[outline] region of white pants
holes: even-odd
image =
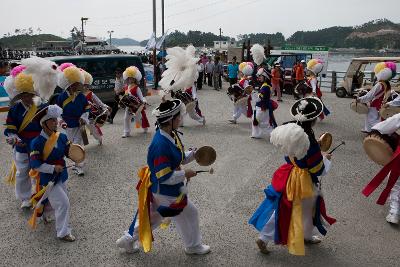
[[[187,112],[187,113],[190,118],[202,124],[204,120],[204,117],[200,116],[196,111],[197,110],[193,110],[189,112]]]
[[[176,225],[177,230],[183,241],[186,248],[194,247],[201,244],[201,236],[200,232],[199,223],[198,211],[197,209],[189,199],[187,205],[179,215],[171,218]],[[153,194],[155,202],[156,203],[152,203],[150,210],[150,218],[152,230],[155,230],[162,222],[163,218],[157,211],[158,205],[168,206],[176,200],[176,198],[155,194]],[[138,240],[138,220],[136,223],[134,232],[132,236],[134,240]]]
[[[380,117],[379,113],[377,109],[373,107],[370,107],[366,116],[365,123],[364,131],[370,132],[372,127],[376,125],[376,124],[380,122]]]
[[[246,118],[247,116],[247,106],[239,105],[234,105],[233,116],[233,120],[235,121],[243,114]]]
[[[92,136],[98,141],[100,141],[102,139],[102,135],[97,128],[94,123],[94,121],[92,124],[92,122],[86,126],[88,127],[88,128]]]
[[[49,194],[48,199],[55,213],[55,222],[57,234],[57,237],[61,238],[67,235],[71,234],[71,229],[69,225],[69,221],[70,217],[69,213],[70,211],[70,205],[66,187],[65,184],[60,181],[56,183]]]
[[[272,132],[273,128],[270,124],[270,119],[269,112],[268,110],[264,111],[260,110],[262,109],[258,107],[256,107],[256,118],[258,122],[258,124],[256,127],[252,122],[252,137],[259,138],[264,134],[262,133],[268,134]]]
[[[13,154],[13,158],[16,166],[16,176],[15,191],[16,197],[18,200],[25,201],[30,199],[32,194],[32,185],[31,180],[29,176],[29,169],[30,171],[29,162],[29,157],[28,153],[20,153],[14,150]]]
[[[304,240],[311,240],[312,236],[316,234],[316,229],[313,223],[313,213],[316,202],[316,196],[302,200],[302,210],[303,226]],[[274,241],[275,227],[275,211],[269,220],[263,228],[259,234],[259,238],[265,242]]]
[[[65,130],[67,137],[69,141],[75,144],[78,144],[82,146],[84,145],[83,142],[82,136],[80,131],[80,127],[76,127],[74,128],[66,128]],[[75,166],[80,168],[84,167],[85,160],[84,162],[77,164],[75,164]]]
[[[133,117],[132,113],[131,115],[128,108],[125,108],[124,121],[124,134],[130,134],[132,125],[132,123],[131,121]],[[141,112],[139,112],[135,117],[136,122],[141,124],[142,123],[141,121],[142,119]],[[143,130],[146,131],[147,131],[147,128]]]
[[[400,216],[400,179],[398,179],[396,183],[392,189],[390,195],[390,207],[389,212],[392,214],[396,214]]]

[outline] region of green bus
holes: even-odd
[[[64,56],[48,57],[47,59],[53,61],[59,65],[68,62],[73,64],[89,72],[93,77],[92,91],[104,102],[109,103],[114,102],[115,69],[119,68],[123,71],[129,66],[136,66],[141,72],[143,78],[140,85],[143,95],[147,95],[147,90],[145,84],[145,72],[140,57],[132,55],[82,55],[80,56]],[[56,93],[60,93],[60,88],[56,88]]]

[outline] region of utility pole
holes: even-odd
[[[219,37],[220,41],[219,39],[220,47],[221,50],[222,40],[222,30],[223,29],[219,28]]]
[[[111,31],[107,31],[107,32],[109,35],[109,44],[111,50],[112,41],[112,37],[111,37],[113,32],[114,32],[112,29]]]
[[[153,27],[154,37],[156,41],[156,0],[153,0]],[[156,75],[156,45],[155,43],[153,50],[153,59],[154,81],[155,83],[157,78]]]
[[[81,26],[82,40],[83,44],[85,41],[84,36],[85,38],[84,31],[84,22],[88,20],[89,19],[85,17],[81,17]]]
[[[161,0],[161,4],[162,18],[162,35],[163,37],[165,33],[164,22],[164,17],[165,19],[164,12],[164,0]],[[163,53],[162,52],[163,56],[165,52],[165,38],[162,45],[162,49]]]

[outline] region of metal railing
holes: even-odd
[[[342,80],[343,82],[346,72],[347,71],[338,71],[328,70],[325,78],[320,76],[319,80],[321,88],[325,89],[325,91],[331,90],[329,91],[331,92],[335,92],[337,87]],[[374,72],[364,72],[363,85],[365,81],[371,84],[374,79]]]

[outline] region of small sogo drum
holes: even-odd
[[[98,127],[102,127],[104,125],[108,118],[109,114],[108,110],[98,106],[94,104],[91,104],[91,108],[89,114],[89,119],[95,123]]]
[[[396,133],[391,135],[386,135],[382,134],[377,131],[373,131],[373,132],[364,138],[363,145],[364,149],[369,158],[376,163],[383,166],[390,162],[394,152],[396,149],[399,141],[399,137]]]
[[[380,116],[384,119],[386,119],[396,114],[400,113],[400,107],[390,106],[386,106],[388,107],[382,107],[379,112]],[[384,99],[385,103],[393,101],[394,99],[398,97],[398,94],[396,93],[392,93],[385,101]]]
[[[119,102],[119,106],[122,108],[128,108],[130,113],[134,115],[135,115],[141,112],[143,109],[145,105],[144,104],[139,98],[129,94],[125,94],[120,100]]]
[[[329,150],[332,144],[333,139],[332,134],[328,133],[330,132],[326,132],[322,134],[318,140],[319,146],[320,144],[321,151],[326,152]]]
[[[233,87],[229,87],[227,93],[230,98],[234,103],[235,106],[245,106],[247,105],[248,97],[247,92],[249,92],[249,94],[253,91],[253,87],[251,86],[247,86],[246,88],[247,90],[240,88],[242,87],[236,86],[231,86]]]
[[[307,95],[312,94],[312,87],[311,87],[304,81],[300,81],[295,87],[293,91],[294,96],[298,98],[303,98]]]
[[[82,163],[85,159],[85,151],[83,147],[78,144],[71,144],[68,151],[68,158],[70,158],[73,162],[78,163]]]
[[[182,92],[181,90],[177,90],[179,91],[174,92],[173,97],[180,100],[185,104],[186,110],[188,112],[194,111],[196,104],[192,97],[189,93],[185,92]]]
[[[350,109],[359,114],[367,114],[368,112],[368,105],[364,103],[356,102],[358,101],[354,100],[350,103]],[[366,95],[368,92],[367,90],[363,89],[358,89],[357,92],[356,96],[359,97]]]
[[[203,146],[196,151],[194,157],[197,163],[201,166],[209,166],[215,162],[216,158],[216,152],[214,148],[210,146]]]

